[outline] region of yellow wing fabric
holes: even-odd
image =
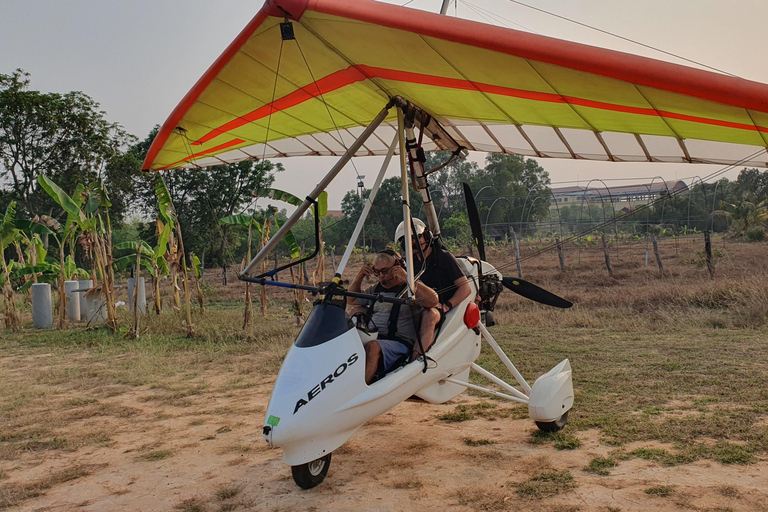
[[[623,161],[703,162],[768,167],[768,85],[588,46],[366,0],[270,0],[188,94],[165,123],[149,152],[143,168],[150,170],[207,166],[247,159],[340,154],[393,96],[401,96],[432,116],[459,145],[471,150],[514,153],[528,156]],[[356,154],[362,155],[385,154],[394,132],[395,111]],[[282,40],[280,24],[290,19],[295,39]],[[426,150],[452,146],[439,139],[425,142]]]

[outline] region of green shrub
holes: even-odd
[[[760,242],[764,241],[766,236],[765,229],[761,226],[756,226],[748,228],[745,233],[748,240],[755,242]]]

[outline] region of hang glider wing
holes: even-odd
[[[143,165],[146,170],[200,167],[251,159],[317,155],[341,155],[391,98],[401,95],[443,128],[426,132],[424,150],[463,148],[486,152],[507,152],[526,156],[617,161],[696,162],[766,167],[768,162],[768,85],[632,55],[367,0],[269,0],[179,104],[159,132]],[[395,131],[395,109],[356,155],[385,154]],[[290,20],[294,39],[282,40],[281,23]]]

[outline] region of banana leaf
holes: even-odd
[[[2,223],[0,225],[0,251],[3,250],[13,242],[17,234],[18,230],[15,225],[14,218],[16,213],[15,202],[11,201],[8,205],[5,213],[2,219]]]

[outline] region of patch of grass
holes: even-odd
[[[485,439],[473,439],[465,437],[463,441],[465,445],[474,447],[477,446],[484,446],[496,444],[496,441]]]
[[[220,501],[224,501],[236,497],[242,491],[242,487],[234,484],[230,484],[217,490],[215,493],[215,497]]]
[[[396,481],[392,483],[392,488],[397,489],[409,490],[422,488],[423,484],[420,479],[416,478],[408,478]]]
[[[481,417],[491,421],[498,419],[506,418],[513,414],[514,408],[500,408],[495,404],[484,402],[473,404],[458,404],[453,412],[440,415],[438,419],[442,421],[453,422],[458,422],[470,420]]]
[[[639,448],[628,453],[628,455],[647,460],[653,461],[666,466],[671,466],[690,463],[695,461],[696,457],[689,454],[675,454],[671,453],[666,450],[658,448]]]
[[[207,512],[207,504],[205,500],[196,496],[195,498],[189,498],[184,500],[175,506],[174,509],[179,510],[183,512]]]
[[[573,477],[567,469],[562,471],[549,471],[541,473],[532,477],[527,481],[514,485],[517,489],[516,494],[521,497],[525,498],[536,499],[546,498],[577,487]]]
[[[617,464],[613,458],[605,457],[596,457],[589,462],[587,466],[583,468],[583,472],[584,471],[596,474],[601,476],[605,476],[610,475],[610,469],[614,468]]]
[[[494,489],[486,489],[468,488],[461,488],[450,496],[457,500],[459,505],[466,507],[474,511],[483,511],[492,512],[504,510],[508,510],[508,498],[505,494]]]
[[[56,485],[74,480],[91,474],[94,469],[102,466],[90,465],[76,465],[54,472],[45,478],[25,484],[12,484],[4,486],[0,495],[0,509],[17,506],[28,500],[45,494],[46,491]]]
[[[469,412],[465,411],[456,411],[454,412],[448,413],[440,415],[436,418],[439,420],[449,422],[460,422],[474,419],[475,415]]]
[[[645,494],[662,497],[665,498],[671,496],[674,492],[674,488],[671,486],[655,486],[657,487],[652,487],[645,490]]]
[[[730,485],[724,485],[717,488],[717,490],[722,496],[732,498],[740,497],[740,493],[737,487]]]
[[[744,446],[726,442],[724,443],[720,443],[713,449],[715,460],[716,460],[724,464],[748,464],[754,461],[754,450],[748,446]]]
[[[141,460],[150,461],[156,461],[171,457],[173,454],[173,450],[156,450],[138,456],[137,459]]]
[[[531,443],[535,445],[543,444],[552,442],[556,449],[563,450],[570,450],[578,448],[581,446],[581,441],[572,434],[563,432],[546,432],[539,430],[534,430],[531,435]]]

